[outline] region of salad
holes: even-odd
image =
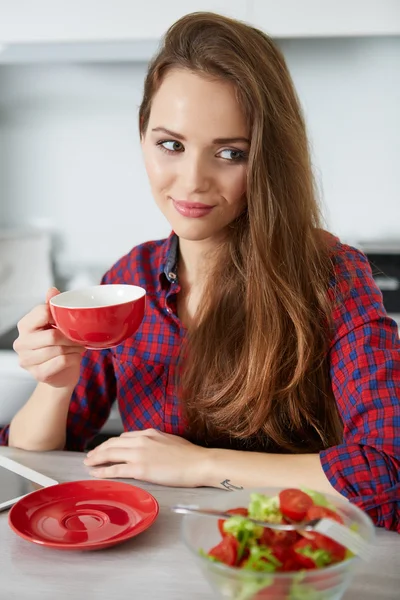
[[[325,536],[315,532],[281,531],[260,527],[246,520],[246,516],[272,523],[283,523],[300,522],[317,518],[329,517],[343,524],[343,520],[334,507],[328,502],[323,494],[308,490],[307,492],[299,489],[284,489],[276,496],[270,497],[260,494],[252,494],[248,508],[240,507],[226,511],[233,516],[227,520],[218,520],[218,526],[222,540],[206,554],[210,560],[221,562],[232,567],[272,573],[322,568],[344,560],[350,554],[345,547]]]
[[[228,519],[218,521],[218,527],[221,537],[221,541],[207,552],[200,550],[201,554],[210,561],[223,564],[239,570],[245,587],[241,587],[242,593],[226,597],[245,598],[282,598],[316,600],[329,597],[321,590],[302,586],[308,571],[321,569],[345,560],[353,556],[351,552],[333,540],[317,532],[305,531],[279,531],[259,526],[247,520],[246,517],[273,523],[296,523],[317,518],[329,517],[343,524],[343,520],[336,507],[327,500],[323,494],[310,490],[289,488],[272,497],[257,493],[251,493],[249,507],[238,507],[225,511],[233,515]],[[291,573],[291,585],[283,591],[283,580],[278,581],[274,573]],[[251,582],[251,571],[259,574],[258,583]],[[264,588],[269,595],[262,596]]]

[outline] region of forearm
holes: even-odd
[[[259,453],[214,449],[209,451],[205,472],[205,480],[204,485],[229,489],[259,487],[305,487],[333,495],[341,496],[331,485],[322,468],[318,454],[306,454],[296,455]]]
[[[43,383],[39,383],[29,400],[15,416],[10,425],[9,438],[9,445],[31,451],[46,451],[64,448],[66,437],[66,425],[69,405],[73,389],[63,388],[55,388]]]

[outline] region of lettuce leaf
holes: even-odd
[[[239,587],[235,592],[234,596],[235,600],[252,600],[258,592],[270,586],[274,583],[273,573],[281,564],[272,553],[270,548],[263,546],[254,546],[250,548],[250,555],[248,560],[241,570],[240,576]],[[254,577],[257,572],[260,576]]]
[[[256,571],[267,572],[271,573],[275,572],[278,567],[282,566],[282,564],[273,554],[271,549],[265,546],[254,546],[250,548],[250,554],[248,559],[243,568],[243,569]]]
[[[237,538],[239,542],[244,538],[242,537],[247,537],[249,542],[254,541],[260,538],[263,532],[263,527],[254,524],[246,519],[246,517],[239,515],[235,515],[224,521],[223,528],[224,532],[232,535]]]
[[[279,509],[280,505],[279,498],[278,496],[269,497],[262,494],[254,493],[250,495],[250,501],[248,511],[251,518],[268,521],[269,522],[282,522],[282,514]]]
[[[305,487],[301,487],[300,489],[311,497],[315,505],[319,506],[326,507],[332,510],[337,511],[336,506],[329,502],[325,496],[321,493],[314,490],[309,489]]]
[[[314,549],[310,544],[301,548],[296,549],[296,553],[297,552],[313,560],[319,569],[332,563],[332,557],[330,553],[322,549]]]

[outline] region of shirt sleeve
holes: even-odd
[[[333,487],[368,513],[376,525],[400,532],[400,345],[397,324],[387,316],[382,301],[382,295],[373,278],[367,258],[355,249],[345,246],[337,261],[338,269],[335,296],[334,325],[335,329],[329,356],[332,386],[344,427],[343,443],[320,452],[320,457],[323,469]]]

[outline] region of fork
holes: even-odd
[[[368,561],[372,559],[372,548],[361,536],[344,525],[332,519],[324,517],[296,523],[272,523],[248,517],[242,517],[248,521],[262,527],[282,531],[312,531],[326,536],[350,550],[354,554],[358,556],[363,560]],[[237,516],[229,513],[206,508],[202,508],[196,505],[183,505],[179,504],[171,507],[172,512],[183,514],[199,514],[205,516],[222,519],[228,519]]]

